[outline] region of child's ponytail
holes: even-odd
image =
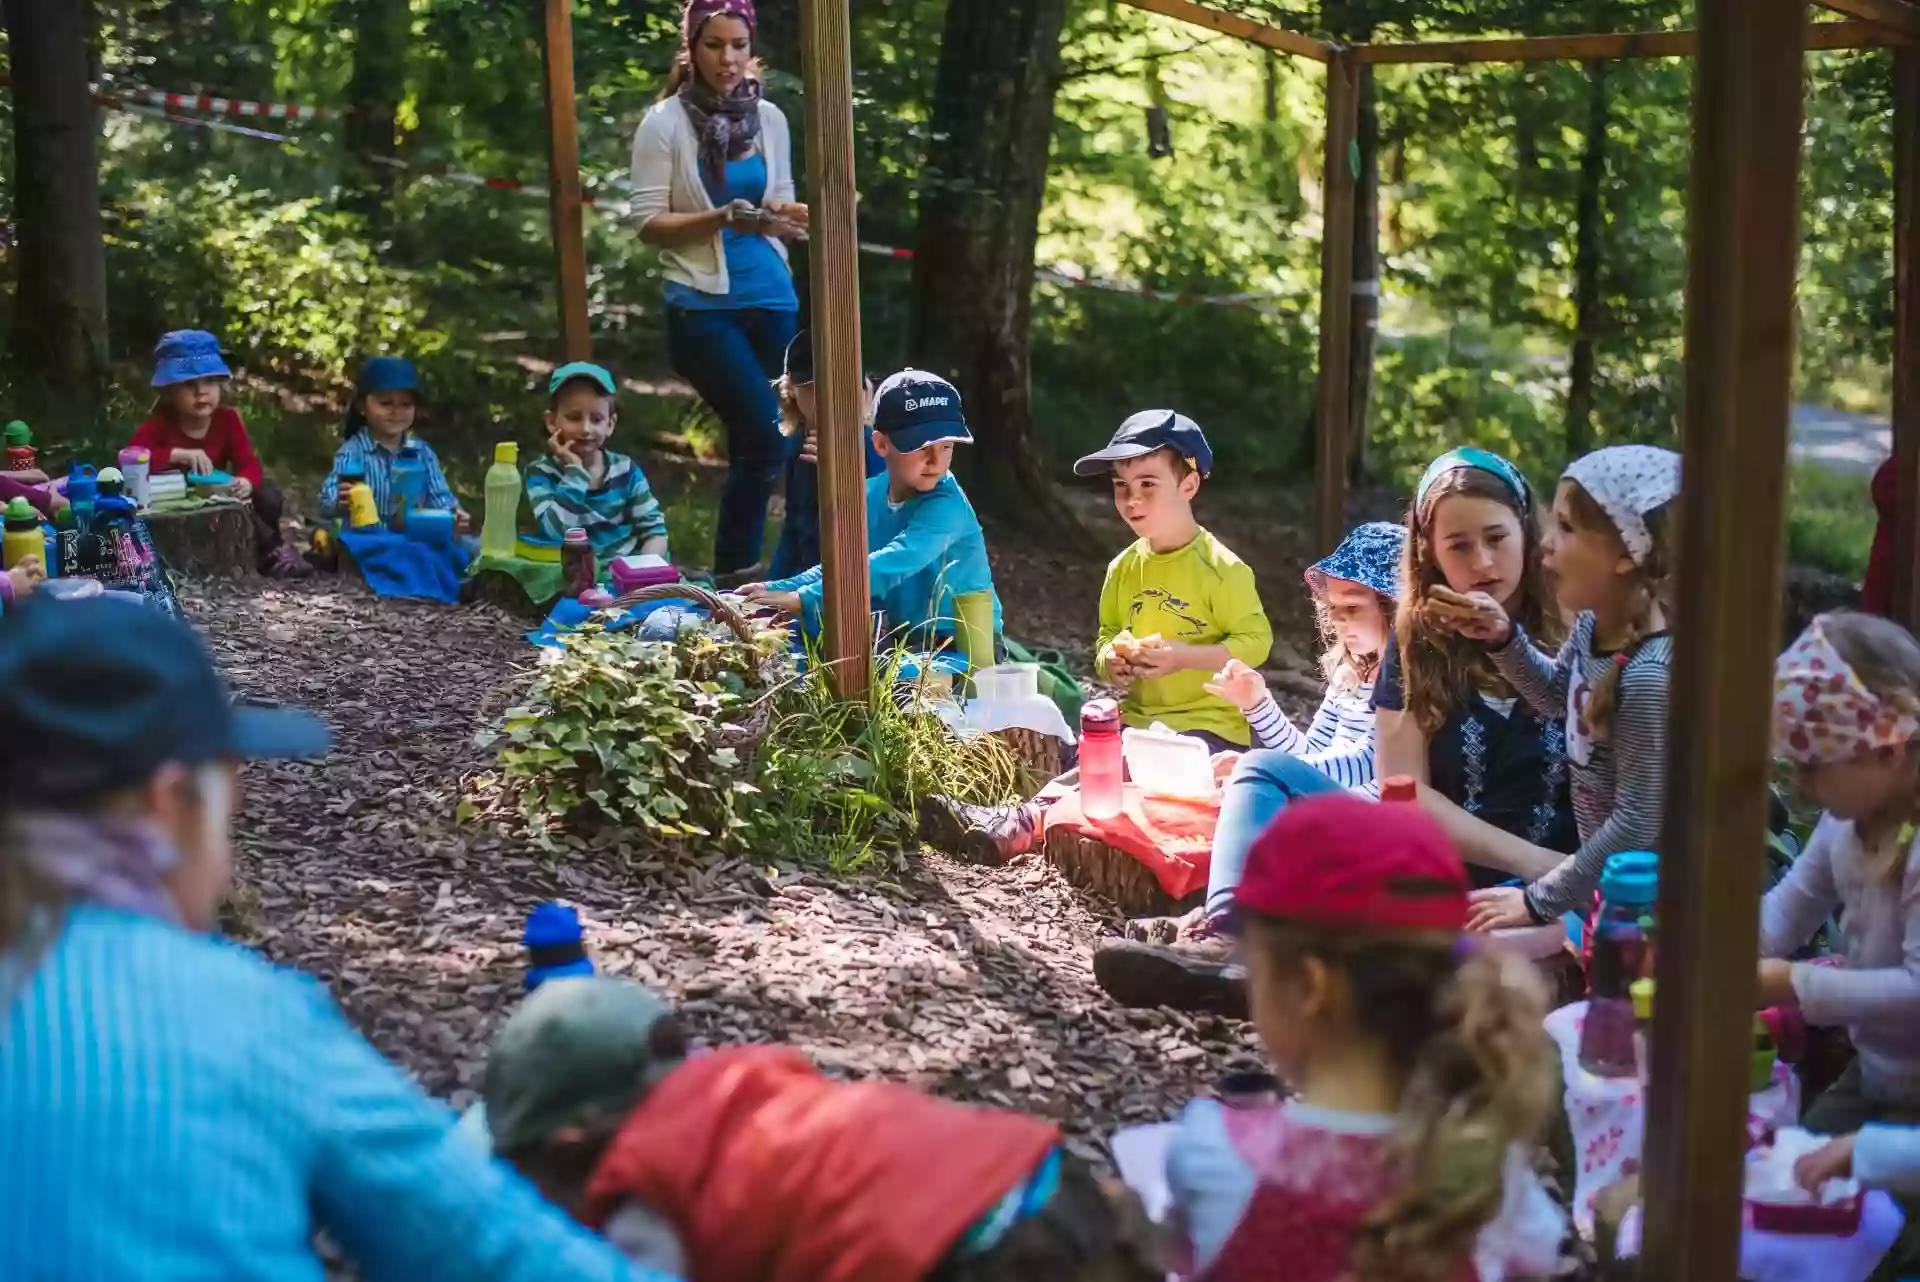
[[[1471,1259],[1480,1231],[1499,1216],[1504,1202],[1508,1164],[1515,1145],[1532,1141],[1545,1123],[1556,1092],[1556,1075],[1542,1024],[1547,1006],[1537,977],[1526,963],[1485,949],[1468,954],[1436,988],[1432,976],[1447,966],[1430,949],[1395,948],[1355,967],[1355,1009],[1364,1011],[1367,970],[1408,968],[1396,986],[1405,994],[1424,988],[1433,998],[1425,1011],[1396,1019],[1369,1018],[1369,1025],[1390,1038],[1396,1061],[1409,1069],[1397,1142],[1407,1179],[1399,1194],[1376,1210],[1355,1246],[1354,1276],[1373,1282],[1451,1282],[1460,1275],[1461,1260]]]
[[[1637,567],[1633,589],[1637,599],[1625,642],[1616,653],[1614,661],[1594,684],[1581,717],[1582,726],[1590,740],[1601,742],[1608,738],[1624,671],[1653,630],[1652,623],[1655,607],[1668,608],[1672,558],[1669,553],[1669,504],[1646,513],[1643,518],[1651,541],[1650,550]],[[1577,482],[1568,483],[1569,504],[1582,527],[1618,532],[1604,511]]]

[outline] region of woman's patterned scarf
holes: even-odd
[[[753,149],[761,129],[760,106],[763,90],[758,80],[744,80],[724,97],[715,91],[695,72],[679,92],[679,98],[693,125],[698,138],[702,169],[715,184],[724,184],[727,161],[745,158]]]

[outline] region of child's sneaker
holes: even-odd
[[[1000,806],[973,805],[938,796],[925,796],[916,804],[919,838],[940,851],[965,857],[979,863],[1002,865],[1019,856],[1036,848],[1044,807],[1029,801]]]
[[[264,573],[276,579],[303,579],[311,577],[316,571],[290,546],[283,543],[276,547],[268,556],[262,568]]]

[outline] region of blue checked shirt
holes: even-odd
[[[363,473],[373,494],[378,512],[384,516],[391,511],[392,469],[398,458],[398,451],[388,450],[374,439],[370,430],[363,427],[346,440],[336,453],[332,468],[319,493],[319,512],[328,517],[340,515],[340,488],[343,471],[357,469]],[[425,471],[425,483],[420,508],[427,510],[455,511],[459,505],[432,447],[416,435],[410,434],[404,443],[416,447]]]
[[[671,1279],[627,1265],[613,1248],[566,1220],[528,1185],[455,1134],[453,1118],[351,1028],[320,986],[235,946],[152,919],[81,906],[21,984],[0,1017],[0,1278],[12,1282],[188,1281],[319,1282],[324,1275],[310,1238],[323,1228],[371,1282],[555,1282]]]

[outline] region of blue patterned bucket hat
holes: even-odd
[[[167,333],[159,340],[154,352],[156,366],[150,386],[160,388],[205,377],[232,378],[231,372],[222,359],[219,343],[214,334],[201,330],[182,330]]]
[[[1304,576],[1311,590],[1317,594],[1323,591],[1327,580],[1336,579],[1359,584],[1390,600],[1396,600],[1399,594],[1400,574],[1406,535],[1404,527],[1396,523],[1372,522],[1357,527],[1346,536],[1335,551],[1308,568]]]

